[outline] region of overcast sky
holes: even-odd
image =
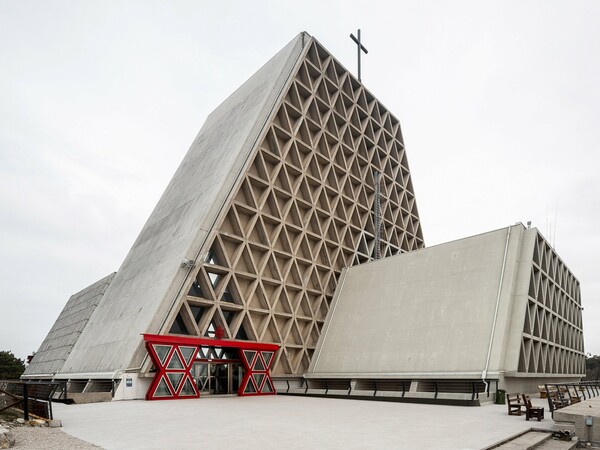
[[[356,71],[356,49],[348,35],[361,27],[363,42],[370,52],[363,58],[363,82],[401,121],[423,229],[427,246],[531,220],[556,247],[559,255],[581,281],[586,352],[600,355],[600,199],[600,34],[598,1],[315,1],[103,1],[89,2],[0,0],[0,350],[11,350],[22,359],[38,348],[71,294],[117,270],[208,114],[302,29],[313,35],[349,69]]]

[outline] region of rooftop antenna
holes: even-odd
[[[547,203],[546,220],[545,234],[549,241],[550,241],[551,235],[551,231],[549,225],[549,207]]]
[[[558,198],[556,201],[555,214],[554,231],[553,236],[552,247],[555,248],[556,234],[556,229],[558,210]]]
[[[362,52],[363,50],[366,55],[369,51],[362,45],[361,40],[361,31],[362,30],[358,29],[357,34],[358,37],[355,37],[351,32],[350,36],[352,39],[357,45],[358,70],[358,81],[361,82],[361,50]]]

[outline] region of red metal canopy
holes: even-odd
[[[146,400],[197,398],[201,395],[191,374],[191,370],[201,347],[215,347],[236,349],[240,360],[244,368],[244,376],[237,393],[241,396],[254,395],[272,395],[276,393],[271,377],[270,371],[278,345],[253,342],[210,338],[204,338],[164,335],[143,334],[145,345],[155,367],[156,373],[146,395]]]

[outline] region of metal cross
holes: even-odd
[[[350,35],[353,41],[357,44],[358,58],[358,80],[360,83],[361,79],[361,49],[366,55],[369,51],[362,45],[361,40],[361,32],[359,28],[357,34],[358,38],[351,34]]]

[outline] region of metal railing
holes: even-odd
[[[0,412],[7,409],[12,408],[18,409],[22,411],[24,420],[29,420],[31,414],[46,419],[53,419],[51,399],[66,399],[66,382],[44,381],[0,380]]]
[[[544,384],[547,396],[550,412],[552,413],[556,410],[569,406],[576,403],[600,396],[600,380],[594,380],[590,381],[585,381],[570,383]]]
[[[338,379],[304,379],[284,379],[285,386],[277,390],[282,394],[289,394],[292,389],[298,394],[302,391],[305,396],[310,389],[323,391],[326,396],[331,390],[336,391],[336,395],[340,396],[346,394],[349,398],[352,394],[377,397],[386,397],[385,392],[401,393],[401,398],[409,396],[412,379],[357,379],[354,387],[350,378]],[[442,394],[462,394],[471,396],[471,402],[484,397],[488,398],[498,390],[498,380],[486,380],[486,384],[481,380],[420,380],[421,386],[420,393],[426,392],[433,394],[433,398],[437,399]],[[495,383],[495,391],[489,388]],[[372,392],[367,394],[364,392]]]

